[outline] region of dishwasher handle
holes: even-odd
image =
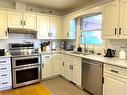
[[[99,62],[94,61],[96,62],[92,61],[87,61],[89,60],[85,61],[83,59],[82,64],[90,64],[95,66],[99,66],[99,67],[103,65],[101,64],[103,63]]]

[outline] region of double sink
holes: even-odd
[[[74,51],[70,53],[74,54],[83,55],[88,55],[91,54],[87,52],[83,53],[84,52],[78,52]]]

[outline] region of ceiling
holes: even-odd
[[[15,1],[24,3],[34,5],[35,6],[42,7],[55,10],[60,11],[66,11],[74,9],[84,5],[90,2],[97,1],[95,0],[13,0]]]

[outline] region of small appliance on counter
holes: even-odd
[[[64,50],[68,51],[72,51],[74,49],[73,45],[67,44],[64,45]]]
[[[126,59],[127,55],[126,57],[126,52],[125,47],[121,47],[119,54],[119,59]]]
[[[77,49],[78,52],[82,52],[82,49],[80,45],[79,45]]]
[[[4,56],[5,54],[5,49],[0,49],[0,56]]]
[[[104,53],[105,53],[104,57],[115,57],[116,52],[117,51],[109,48],[106,50],[104,48]]]

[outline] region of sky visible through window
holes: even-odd
[[[82,44],[87,43],[85,44],[90,44],[99,45],[103,43],[103,40],[101,38],[101,30],[102,16],[101,14],[97,15],[88,17],[85,17],[81,20],[83,20],[82,23],[83,21],[82,25],[82,29],[83,27],[81,34],[82,35],[86,36],[85,37],[81,37],[80,41],[82,41],[80,43]]]

